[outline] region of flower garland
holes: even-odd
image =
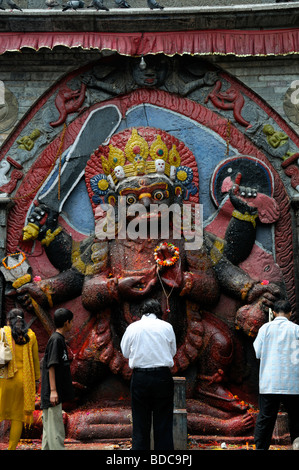
[[[22,251],[20,252],[9,255],[4,258],[3,257],[2,263],[5,268],[5,269],[10,270],[14,269],[20,266],[26,259],[26,255]],[[9,267],[5,262],[5,261],[8,257],[9,256],[14,256],[21,255],[19,254],[23,255],[23,257],[18,263],[13,266]]]
[[[172,266],[178,261],[179,257],[179,248],[168,242],[162,242],[155,248],[154,253],[154,257],[157,264],[161,266]],[[162,247],[166,247],[171,250],[169,251],[172,253],[172,257],[164,260],[159,256],[159,252],[164,248]]]

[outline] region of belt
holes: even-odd
[[[169,370],[169,367],[165,366],[160,366],[162,367],[145,368],[136,367],[132,370],[134,371],[143,372],[150,372],[162,370],[167,370],[165,369]]]

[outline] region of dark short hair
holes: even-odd
[[[140,308],[140,316],[145,315],[143,314],[148,314],[152,313],[156,315],[159,319],[161,319],[163,314],[162,311],[161,306],[159,301],[155,299],[148,299],[144,301]]]
[[[65,322],[69,320],[70,322],[73,318],[73,314],[69,309],[63,308],[58,308],[54,313],[54,323],[56,328],[61,328],[64,326]]]
[[[279,300],[274,303],[273,309],[275,313],[282,313],[287,314],[291,312],[292,308],[290,302],[287,300]]]

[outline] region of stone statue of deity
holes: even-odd
[[[58,223],[59,215],[44,204],[37,202],[23,230],[24,239],[38,239],[42,244],[51,263],[59,272],[56,276],[28,283],[18,289],[18,301],[27,309],[32,308],[32,301],[45,311],[78,297],[90,315],[82,326],[80,333],[70,346],[73,352],[72,373],[81,402],[88,401],[88,391],[110,372],[128,385],[132,371],[120,350],[120,342],[127,325],[137,320],[139,305],[145,298],[152,297],[160,300],[164,319],[173,325],[177,341],[177,353],[174,359],[173,375],[186,375],[188,406],[193,418],[188,422],[192,433],[241,435],[249,432],[255,422],[246,405],[231,392],[227,383],[227,373],[234,357],[234,343],[230,327],[215,314],[221,294],[236,301],[236,325],[247,333],[254,335],[267,318],[268,309],[278,297],[284,297],[283,287],[278,283],[254,279],[238,265],[248,256],[255,242],[257,218],[262,218],[262,209],[275,211],[275,202],[270,196],[261,197],[256,193],[240,195],[240,175],[223,184],[231,209],[225,236],[221,237],[202,229],[199,207],[195,202],[198,191],[198,175],[194,155],[183,143],[165,131],[148,127],[126,129],[112,136],[108,143],[102,145],[90,156],[85,169],[85,180],[95,219],[95,233],[81,241],[75,240]]]

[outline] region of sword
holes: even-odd
[[[94,150],[111,137],[120,124],[121,116],[119,109],[114,105],[107,105],[92,112],[84,124],[72,146],[65,154],[62,159],[60,175],[58,173],[58,168],[54,171],[48,180],[43,186],[37,199],[40,204],[44,204],[55,212],[60,212],[67,197],[80,180],[83,174],[87,162]],[[63,198],[58,199],[58,185],[60,182],[60,191]],[[58,181],[59,175],[61,180]]]

